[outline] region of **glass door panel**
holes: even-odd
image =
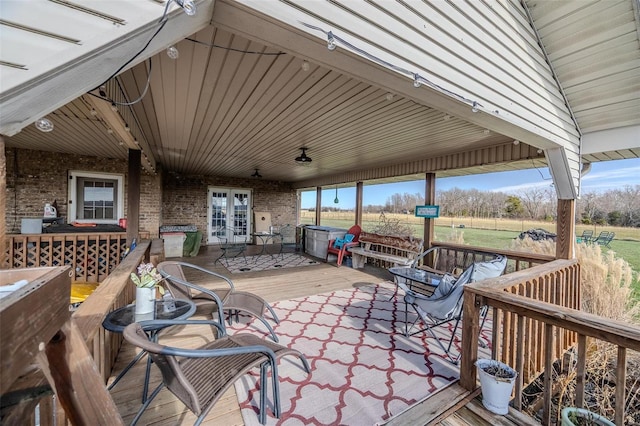
[[[243,242],[248,241],[251,228],[249,211],[251,191],[242,189],[218,188],[209,188],[208,193],[208,212],[209,217],[208,224],[208,233],[207,244],[215,244],[219,243],[221,238],[232,237],[234,240]]]

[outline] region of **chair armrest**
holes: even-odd
[[[244,346],[229,348],[199,349],[190,349],[164,345],[151,341],[140,336],[136,331],[140,328],[146,332],[159,330],[176,325],[209,325],[217,327],[222,333],[222,330],[215,321],[205,320],[151,320],[138,323],[134,323],[127,326],[123,332],[124,338],[137,346],[150,352],[173,356],[192,358],[206,358],[253,353],[262,353],[268,357],[272,366],[276,364],[276,356],[273,350],[265,346],[260,345]]]
[[[213,301],[217,304],[218,309],[217,310],[220,323],[222,323],[224,328],[223,305],[221,300],[218,295],[214,292],[208,289],[193,284],[189,282],[176,277],[169,274],[165,272],[161,272],[161,274],[165,279],[173,281],[179,284],[194,290],[198,291],[211,297]]]
[[[418,256],[416,257],[411,265],[411,267],[417,267],[422,259],[431,253],[437,250],[439,248],[437,247],[433,247],[423,252]]]

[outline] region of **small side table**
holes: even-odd
[[[158,298],[155,302],[155,313],[151,314],[143,318],[135,316],[135,304],[131,304],[115,310],[107,314],[102,324],[106,330],[117,333],[122,333],[126,326],[135,322],[143,322],[146,320],[157,320],[186,319],[192,316],[196,310],[196,305],[192,301],[180,299],[174,299],[175,309],[171,310],[165,309],[165,301]],[[147,353],[143,349],[123,370],[109,386],[107,389],[111,390],[128,371],[134,365]],[[142,399],[143,404],[147,398],[151,362],[151,358],[148,356]],[[152,331],[149,336],[155,341],[157,332]]]

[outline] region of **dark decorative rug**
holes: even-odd
[[[293,253],[282,253],[284,254],[272,256],[268,254],[255,256],[246,256],[246,263],[244,257],[239,257],[228,259],[228,267],[225,259],[222,260],[222,264],[232,273],[254,272],[268,270],[274,270],[286,268],[308,266],[320,264],[317,261],[301,255]]]

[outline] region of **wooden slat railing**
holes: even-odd
[[[102,326],[102,321],[110,311],[125,306],[133,302],[135,295],[135,287],[129,277],[131,272],[135,272],[137,267],[143,260],[148,261],[157,258],[158,254],[151,251],[152,243],[147,240],[141,242],[133,251],[129,253],[111,273],[79,307],[73,314],[74,318],[101,375],[106,383],[114,364],[123,340],[121,334],[108,332]],[[41,400],[40,411],[41,424],[49,424],[50,418],[57,418],[57,424],[64,412],[58,409],[54,417],[52,410],[56,410],[56,405],[46,398]],[[162,250],[162,245],[154,245],[154,250]]]
[[[454,258],[458,256],[462,253],[477,251],[478,252],[489,252],[503,255],[507,257],[508,262],[505,274],[529,268],[533,266],[550,262],[556,259],[554,256],[508,250],[490,248],[443,242],[432,242],[432,247],[441,247],[443,251],[442,254],[448,254]]]
[[[476,389],[476,362],[478,350],[479,315],[483,306],[488,305],[494,309],[494,336],[507,336],[495,341],[493,356],[497,359],[504,360],[520,373],[516,385],[514,405],[517,409],[521,408],[523,381],[542,367],[546,371],[552,371],[553,364],[564,349],[578,342],[576,406],[583,406],[586,353],[586,335],[618,346],[617,383],[625,383],[626,361],[626,349],[640,350],[640,327],[634,325],[608,319],[574,309],[579,307],[580,268],[576,260],[557,260],[547,264],[516,272],[491,280],[467,286],[464,295],[464,316],[462,340],[462,354],[460,384],[468,390]],[[551,424],[551,413],[552,379],[550,374],[546,374],[544,384],[543,415],[542,424]],[[616,388],[615,423],[622,426],[625,400],[623,385]],[[533,355],[533,362],[528,362]]]

